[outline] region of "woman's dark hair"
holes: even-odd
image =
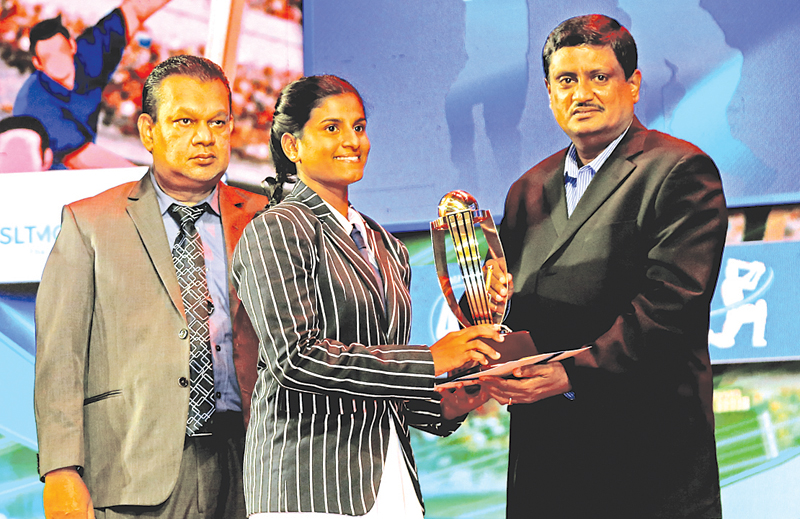
[[[549,70],[551,59],[554,53],[564,47],[574,47],[582,45],[605,46],[610,46],[623,70],[627,81],[636,69],[638,60],[636,44],[630,32],[616,20],[605,15],[593,14],[571,18],[563,22],[550,33],[544,46],[542,56],[545,79],[549,80]]]
[[[268,177],[265,181],[268,196],[272,204],[278,203],[283,196],[283,184],[296,182],[297,170],[296,165],[285,155],[281,143],[282,134],[288,133],[298,138],[302,137],[303,128],[308,121],[312,110],[320,105],[325,98],[337,95],[351,93],[356,95],[363,106],[363,101],[357,90],[347,81],[334,75],[305,76],[287,85],[281,92],[276,103],[270,135],[269,149],[276,172],[276,178]]]

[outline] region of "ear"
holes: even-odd
[[[153,147],[153,131],[155,124],[152,118],[147,113],[142,113],[137,120],[137,126],[139,131],[140,139],[142,143],[148,152],[152,153]]]
[[[32,58],[32,64],[36,70],[42,71],[43,67],[40,59],[34,54]]]
[[[627,81],[631,90],[631,94],[633,102],[636,103],[638,102],[639,98],[641,83],[641,73],[639,69],[636,69],[631,76]]]
[[[289,160],[295,163],[299,162],[298,139],[294,136],[288,133],[284,133],[281,138],[281,146],[285,155],[286,155]]]
[[[53,161],[53,153],[51,149],[47,148],[43,154],[42,171],[48,170],[51,168]]]

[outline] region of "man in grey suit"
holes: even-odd
[[[244,309],[229,284],[227,264],[244,227],[266,203],[268,199],[220,183],[229,163],[232,121],[229,85],[220,67],[197,56],[175,56],[155,67],[143,89],[143,112],[138,121],[141,140],[153,157],[153,166],[140,181],[122,185],[64,207],[61,230],[45,268],[37,296],[36,319],[37,342],[35,396],[40,472],[45,481],[44,500],[46,517],[245,517],[241,481],[244,429],[256,373],[257,341]],[[197,245],[196,272],[205,272],[199,309],[186,304],[188,288],[173,256],[188,240]],[[198,419],[194,397],[201,377],[214,377],[204,401],[206,414]],[[199,208],[195,225],[185,228],[176,214]]]
[[[500,231],[515,288],[506,322],[514,330],[529,330],[541,352],[592,346],[571,360],[516,370],[514,379],[483,381],[497,401],[511,405],[507,517],[718,518],[721,513],[712,406],[712,375],[707,345],[709,306],[719,269],[727,222],[725,202],[718,171],[711,159],[691,144],[645,128],[633,114],[641,83],[633,37],[614,20],[597,14],[566,20],[550,34],[542,54],[551,110],[572,144],[541,162],[515,182],[509,192]]]

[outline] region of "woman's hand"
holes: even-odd
[[[467,413],[479,407],[492,398],[491,395],[482,389],[480,385],[476,384],[467,385],[459,382],[455,386],[446,388],[435,388],[441,395],[442,414],[445,419],[451,420]]]
[[[499,342],[503,342],[503,337],[500,333],[500,326],[485,324],[470,327],[449,333],[432,345],[430,349],[433,357],[435,374],[439,375],[451,371],[471,362],[476,362],[482,365],[487,365],[490,359],[496,360],[500,358],[500,354],[487,344],[478,339],[483,338],[489,338]]]

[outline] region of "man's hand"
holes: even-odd
[[[496,360],[500,358],[500,354],[488,345],[477,339],[481,337],[494,339],[499,342],[503,341],[499,325],[482,324],[449,333],[430,347],[434,362],[435,374],[439,375],[461,367],[469,363],[476,362],[485,366],[489,361],[487,357]]]
[[[85,484],[75,468],[63,468],[48,472],[45,476],[45,484],[43,494],[43,502],[46,519],[95,519],[91,497]]]
[[[503,405],[530,403],[554,396],[562,394],[573,389],[563,365],[559,362],[552,362],[546,364],[525,366],[514,370],[512,374],[514,378],[506,379],[495,377],[480,377],[481,386],[493,398]]]
[[[505,260],[489,259],[484,265],[483,269],[486,280],[486,287],[492,312],[501,316],[505,314],[506,304],[513,292],[513,280],[511,274],[506,272],[506,267]]]
[[[474,384],[468,386],[463,383],[457,383],[455,387],[443,388],[435,388],[442,395],[441,404],[444,418],[450,420],[465,414],[479,407],[489,400],[491,396],[488,392],[483,390],[480,385]],[[476,387],[479,391],[474,391]]]

